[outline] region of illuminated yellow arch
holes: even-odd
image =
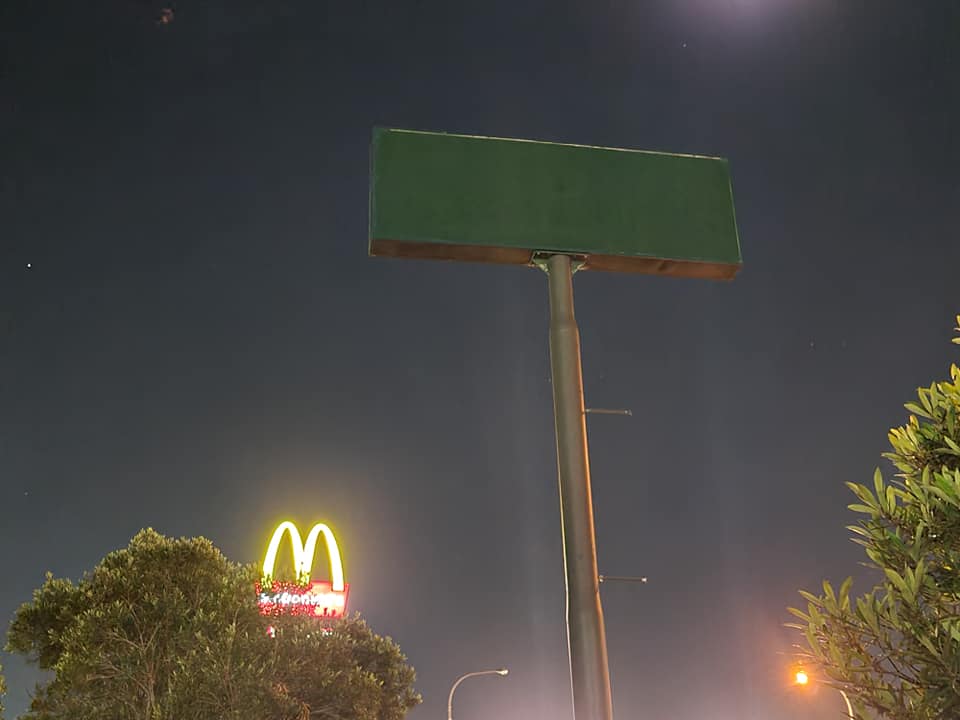
[[[298,581],[305,583],[309,582],[318,536],[323,533],[326,544],[330,563],[331,581],[331,589],[336,592],[342,592],[345,586],[341,555],[333,532],[325,524],[317,523],[311,529],[304,544],[297,528],[292,522],[284,521],[275,529],[264,559],[263,568],[263,578],[272,578],[274,572],[279,545],[285,533],[289,533],[293,550],[294,566]]]

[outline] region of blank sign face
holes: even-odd
[[[589,269],[720,279],[731,279],[742,266],[728,165],[725,159],[643,151],[378,128],[373,135],[370,200],[370,255],[530,265],[534,252],[580,255]]]

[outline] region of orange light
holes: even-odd
[[[803,670],[798,670],[795,674],[795,684],[800,685],[807,685],[809,682],[809,677],[807,673]]]

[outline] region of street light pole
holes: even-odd
[[[600,596],[584,402],[579,330],[575,319],[572,280],[574,270],[570,255],[553,254],[545,262],[549,285],[550,317],[549,341],[551,357],[565,577],[567,596],[567,636],[575,720],[612,720],[613,714],[604,622]]]
[[[840,689],[839,691],[843,698],[846,704],[847,710],[848,720],[855,720],[852,707],[849,698],[844,690]]]
[[[493,670],[476,671],[464,674],[457,679],[452,686],[448,696],[448,711],[447,720],[452,720],[453,716],[452,707],[454,692],[461,683],[468,678],[477,676],[494,674],[502,676],[508,675],[508,668],[501,668]]]

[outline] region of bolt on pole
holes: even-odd
[[[613,716],[604,623],[600,596],[583,392],[579,331],[575,320],[572,283],[573,268],[570,256],[554,254],[546,260],[550,301],[550,353],[551,359],[567,604],[567,636],[575,720],[612,720]]]

